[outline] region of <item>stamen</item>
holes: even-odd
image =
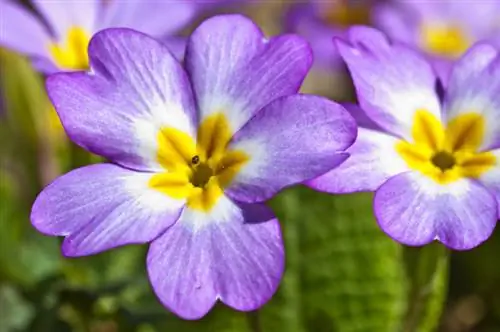
[[[444,151],[440,151],[440,152],[435,153],[431,160],[431,162],[443,172],[447,170],[451,169],[455,166],[456,162],[456,161],[453,155],[449,153]]]

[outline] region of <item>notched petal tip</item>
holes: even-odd
[[[368,50],[372,51],[376,51],[376,49],[385,49],[389,47],[390,43],[389,39],[386,34],[377,29],[372,27],[359,25],[355,25],[350,27],[347,33],[348,39],[353,46],[362,47]]]
[[[209,18],[203,21],[194,31],[191,35],[204,34],[208,34],[212,33],[216,34],[220,33],[225,30],[231,30],[238,26],[246,26],[240,30],[245,31],[252,31],[262,36],[262,40],[265,41],[264,35],[262,31],[259,26],[254,23],[250,18],[244,15],[240,14],[226,14],[224,15],[216,15]]]

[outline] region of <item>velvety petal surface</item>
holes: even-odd
[[[148,182],[152,174],[135,172],[110,164],[98,164],[74,170],[60,177],[42,191],[37,198],[32,208],[31,217],[31,222],[36,229],[44,234],[62,236],[66,237],[63,244],[63,253],[67,256],[81,256],[94,254],[115,247],[129,244],[149,242],[157,237],[164,230],[178,219],[184,204],[184,200],[174,200],[148,187]]]
[[[498,218],[500,221],[500,149],[489,151],[496,157],[496,162],[495,166],[486,172],[481,176],[479,180],[495,195],[497,201],[498,207]]]
[[[250,159],[242,167],[227,190],[228,194],[237,200],[248,202],[265,201],[285,187],[305,181],[325,173],[335,167],[346,159],[347,155],[342,152],[354,142],[356,135],[356,125],[354,120],[342,106],[321,97],[304,95],[294,95],[276,100],[258,113],[236,134],[228,149],[240,150],[249,155]]]
[[[441,185],[417,172],[406,172],[391,178],[375,193],[374,202],[375,215],[380,226],[387,234],[397,241],[407,245],[416,246],[424,245],[434,240],[438,240],[451,249],[460,250],[472,249],[488,239],[492,233],[497,221],[497,203],[494,197],[486,188],[474,181],[464,179],[445,185]]]
[[[198,319],[204,316],[218,300],[237,310],[248,311],[257,309],[268,301],[276,291],[282,276],[284,267],[284,253],[279,224],[270,211],[264,205],[238,205],[223,197],[209,214],[186,209],[178,222],[151,244],[147,260],[148,272],[151,283],[160,301],[173,312],[185,319]]]
[[[97,33],[89,45],[91,73],[62,73],[51,76],[47,81],[48,92],[65,129],[70,138],[76,143],[90,151],[128,167],[136,169],[160,169],[157,161],[158,135],[161,128],[172,127],[195,137],[196,112],[189,81],[184,71],[165,46],[145,35],[128,29],[110,29]]]
[[[169,1],[147,0],[129,0],[125,1],[112,1],[106,6],[103,19],[100,28],[115,27],[119,27],[130,28],[158,38],[173,34],[191,22],[196,12],[197,7],[195,1]]]
[[[281,96],[293,94],[297,92],[312,63],[312,56],[310,48],[305,40],[295,35],[284,35],[266,40],[263,34],[255,24],[247,18],[239,15],[222,15],[205,20],[192,34],[188,43],[186,58],[186,66],[191,78],[198,103],[201,119],[213,113],[223,113],[227,118],[234,133],[242,126],[259,110],[273,100]]]
[[[24,7],[8,0],[2,0],[0,3],[0,46],[8,48],[29,56],[49,57],[48,48],[51,38],[47,30],[37,18]]]
[[[370,129],[359,127],[357,138],[353,145],[345,151],[351,155],[344,163],[327,173],[307,182],[307,185],[317,190],[332,193],[346,193],[370,191],[374,191],[387,180],[393,176],[408,170],[408,166],[396,151],[395,147],[399,139],[382,132]]]
[[[366,27],[353,27],[348,31],[348,41],[337,40],[337,46],[352,75],[360,105],[370,118],[381,127],[393,134],[411,140],[411,128],[416,110],[424,109],[440,118],[440,103],[435,89],[437,81],[430,64],[421,55],[402,44],[389,42],[386,36],[374,29]]]
[[[35,7],[44,17],[49,25],[50,25],[58,40],[65,40],[68,30],[75,27],[82,28],[90,35],[95,32],[96,23],[99,19],[98,15],[104,4],[102,1],[92,0],[61,0],[57,1],[43,0],[32,0]],[[116,2],[122,3],[120,0]]]
[[[500,148],[500,54],[497,48],[488,44],[477,44],[468,51],[455,65],[452,71],[446,96],[446,116],[448,121],[451,121],[458,116],[466,114],[480,114],[482,121],[482,141],[480,145],[480,150],[487,150],[496,148]]]

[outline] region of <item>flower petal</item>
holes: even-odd
[[[257,309],[269,300],[276,291],[282,276],[284,265],[284,253],[279,224],[270,211],[262,205],[236,205],[226,198],[222,198],[210,214],[186,210],[179,221],[151,244],[147,259],[148,273],[154,289],[161,302],[173,312],[185,319],[197,319],[203,317],[212,307],[217,299],[237,310],[248,311]]]
[[[446,115],[448,120],[452,120],[456,117],[463,114],[479,114],[484,121],[484,133],[480,150],[486,150],[500,148],[500,118],[499,114],[500,106],[500,53],[496,48],[488,44],[477,44],[470,49],[461,59],[457,61],[452,71],[446,96]]]
[[[420,23],[420,16],[415,14],[415,9],[411,8],[406,4],[402,2],[396,3],[379,3],[373,8],[372,15],[373,25],[388,35],[391,39],[399,42],[403,42],[414,45],[418,45],[418,30]]]
[[[494,155],[496,159],[496,163],[494,167],[489,170],[482,175],[479,180],[485,186],[495,195],[497,201],[498,207],[498,219],[500,219],[500,149],[490,151],[490,153]]]
[[[341,103],[341,104],[349,113],[355,120],[358,126],[367,129],[369,129],[377,131],[383,131],[383,129],[378,126],[373,120],[366,115],[366,113],[359,105],[351,103]]]
[[[345,159],[345,155],[339,157],[338,153],[342,152],[352,144],[356,136],[356,125],[354,120],[342,106],[321,97],[302,95],[294,95],[276,100],[258,113],[234,136],[229,149],[240,150],[249,155],[250,159],[243,166],[237,174],[227,191],[230,196],[239,201],[250,202],[265,201],[285,187],[305,181],[325,173],[335,167]]]
[[[239,15],[224,15],[211,18],[203,22],[191,36],[188,44],[186,56],[186,67],[191,77],[198,103],[201,119],[213,113],[222,113],[228,118],[232,131],[236,132],[242,126],[259,110],[273,100],[279,97],[297,92],[310,67],[312,60],[311,51],[306,41],[297,36],[285,35],[267,41],[257,26],[251,20]]]
[[[37,230],[47,235],[66,236],[63,246],[63,251],[66,256],[81,256],[93,254],[112,248],[128,244],[149,242],[154,239],[178,219],[184,204],[184,200],[175,200],[149,188],[147,184],[152,174],[135,172],[110,164],[98,164],[77,169],[59,178],[41,192],[33,205],[31,216],[31,222]]]
[[[346,193],[370,191],[375,191],[382,184],[391,177],[398,174],[409,170],[407,165],[404,160],[400,157],[395,148],[397,144],[400,140],[390,135],[377,131],[360,127],[357,138],[353,145],[345,151],[351,155],[346,161],[336,168],[306,183],[309,186],[317,190],[332,193]]]
[[[125,1],[112,1],[106,6],[101,28],[112,27],[130,28],[139,31],[157,38],[165,37],[176,32],[190,23],[193,18],[197,8],[196,3],[192,1],[155,1],[133,0]]]
[[[341,27],[330,24],[326,24],[318,15],[318,6],[308,2],[299,2],[291,5],[287,11],[285,17],[286,31],[299,34],[308,40],[314,52],[314,59],[315,65],[319,65],[320,69],[342,69],[343,63],[334,44],[332,42],[333,36],[344,36],[345,32]]]
[[[97,15],[104,4],[100,1],[92,1],[70,0],[59,1],[33,0],[33,4],[38,11],[43,15],[50,25],[58,40],[64,40],[70,28],[77,27],[84,29],[90,35],[95,32],[95,25],[98,19]]]
[[[464,179],[445,185],[441,185],[417,172],[408,172],[396,176],[388,180],[376,193],[374,199],[375,215],[380,226],[386,233],[394,239],[404,244],[415,246],[427,244],[435,239],[441,242],[451,249],[462,250],[472,249],[488,239],[496,225],[497,215],[497,204],[492,194],[485,188],[476,182]]]
[[[355,85],[360,105],[370,118],[387,131],[402,138],[411,139],[411,129],[415,112],[424,109],[440,118],[440,102],[435,89],[437,81],[430,64],[416,52],[402,44],[395,43],[391,44],[385,35],[374,29],[365,27],[354,27],[349,30],[349,37],[348,42],[337,40],[337,46],[350,71]]]
[[[49,57],[48,46],[51,41],[51,38],[47,30],[27,9],[10,1],[0,1],[0,46],[6,47],[29,56],[33,56],[47,58]]]
[[[157,158],[158,143],[156,139],[161,128],[172,127],[195,137],[196,112],[189,81],[184,71],[165,46],[144,34],[125,29],[109,29],[96,34],[89,46],[91,65],[91,73],[64,73],[52,75],[47,82],[48,93],[59,115],[67,133],[74,142],[92,152],[105,157],[124,166],[136,169],[159,169]]]
[[[171,53],[179,60],[180,60],[184,59],[186,48],[187,42],[187,38],[183,37],[179,37],[173,36],[174,37],[169,37],[162,40],[162,41],[166,47],[167,46]]]

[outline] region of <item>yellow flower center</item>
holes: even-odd
[[[399,141],[396,145],[395,149],[406,162],[410,168],[417,170],[441,184],[449,183],[465,177],[470,178],[477,178],[496,164],[496,158],[492,153],[479,151],[485,133],[485,121],[482,115],[475,113],[468,113],[460,115],[449,121],[445,128],[438,118],[426,110],[418,110],[415,114],[412,129],[413,142]]]
[[[49,50],[55,63],[61,68],[69,70],[86,70],[89,66],[87,49],[90,39],[90,37],[85,30],[79,27],[71,27],[69,30],[64,41],[60,43],[53,43],[49,45]]]
[[[165,168],[167,172],[156,174],[150,179],[149,186],[173,198],[187,200],[187,204],[190,208],[207,212],[211,210],[241,168],[250,159],[247,154],[238,150],[228,150],[227,145],[232,136],[232,132],[225,116],[221,113],[217,113],[206,118],[200,125],[196,142],[187,134],[177,129],[170,127],[165,127],[160,130],[157,136],[158,145],[157,160]]]
[[[353,25],[368,25],[370,22],[370,7],[366,1],[357,2],[353,2],[346,0],[341,1],[333,3],[324,13],[324,19],[330,24],[339,26],[343,27],[347,27]]]
[[[471,42],[463,30],[457,25],[441,26],[443,25],[423,25],[421,29],[421,41],[424,48],[430,53],[453,58],[459,57],[461,55],[468,49],[471,44]]]

